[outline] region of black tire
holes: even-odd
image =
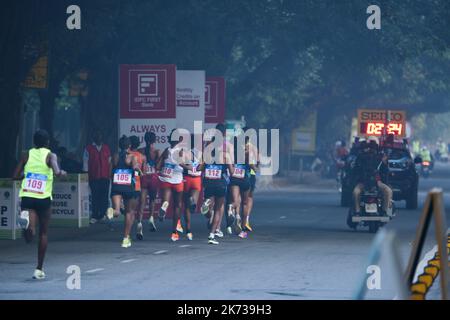
[[[416,210],[418,207],[418,189],[416,185],[415,187],[410,190],[408,197],[406,200],[406,208],[409,210]]]
[[[370,222],[369,223],[369,232],[372,233],[376,233],[378,230],[380,226],[380,223],[376,221],[372,221]]]

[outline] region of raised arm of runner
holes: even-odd
[[[47,157],[47,165],[53,169],[53,171],[54,175],[59,176],[63,176],[67,175],[66,171],[60,169],[57,161],[57,157],[56,154],[52,153],[49,153]]]

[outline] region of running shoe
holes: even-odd
[[[245,226],[246,230],[252,232],[253,230],[250,225],[249,222],[246,222]]]
[[[223,232],[219,229],[216,230],[214,235],[219,238],[223,238],[224,236]]]
[[[112,220],[114,217],[114,209],[112,208],[108,208],[106,212],[106,215],[107,219]]]
[[[186,234],[188,240],[191,241],[193,240],[193,234],[190,232]]]
[[[28,229],[29,223],[29,211],[25,210],[20,212],[18,220],[18,224],[21,228],[25,230]]]
[[[179,236],[178,233],[174,233],[176,232],[172,233],[171,238],[172,241],[175,242],[179,240]]]
[[[45,279],[46,276],[43,270],[35,269],[34,273],[32,278],[37,280],[41,280]]]
[[[138,222],[137,227],[137,234],[136,236],[138,240],[143,240],[144,236],[143,235],[143,227],[142,222]]]
[[[211,201],[210,199],[206,199],[202,205],[201,210],[201,214],[205,215],[209,212],[210,208]]]
[[[131,247],[131,241],[130,237],[127,237],[123,238],[123,239],[121,247],[122,245],[122,248],[127,248]]]
[[[232,229],[230,226],[226,228],[226,232],[228,235],[232,235],[233,233]]]
[[[197,205],[193,197],[190,197],[190,211],[191,213],[195,213],[197,208]]]
[[[166,201],[164,201],[161,206],[159,210],[159,216],[158,216],[160,221],[163,221],[164,220],[166,216],[166,212],[169,205],[170,204]]]
[[[150,231],[153,232],[157,231],[157,229],[154,219],[153,215],[152,217],[151,215],[149,219]]]
[[[208,244],[218,245],[220,243],[213,237],[209,237],[208,240]]]
[[[238,236],[243,239],[246,239],[248,237],[248,233],[245,231],[241,231]]]
[[[181,224],[181,220],[179,219],[177,223],[177,227],[176,228],[179,233],[183,233],[184,231],[184,230]]]

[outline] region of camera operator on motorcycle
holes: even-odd
[[[353,191],[355,215],[360,215],[360,201],[362,192],[366,189],[376,186],[383,196],[383,207],[382,205],[383,214],[391,215],[393,191],[389,186],[385,184],[389,172],[388,163],[388,159],[386,154],[379,154],[377,141],[373,138],[369,142],[363,141],[360,145],[361,150],[355,161],[354,174],[356,185]]]

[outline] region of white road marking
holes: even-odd
[[[178,247],[182,248],[186,248],[191,246],[192,245],[184,244],[186,245],[181,245]]]
[[[128,263],[138,260],[136,259],[129,259],[121,261],[121,263]]]
[[[280,219],[286,219],[286,216],[280,216]]]
[[[168,250],[160,250],[153,253],[156,255],[163,254],[168,252]]]
[[[104,268],[98,268],[94,269],[88,270],[84,273],[93,273],[105,270]]]

